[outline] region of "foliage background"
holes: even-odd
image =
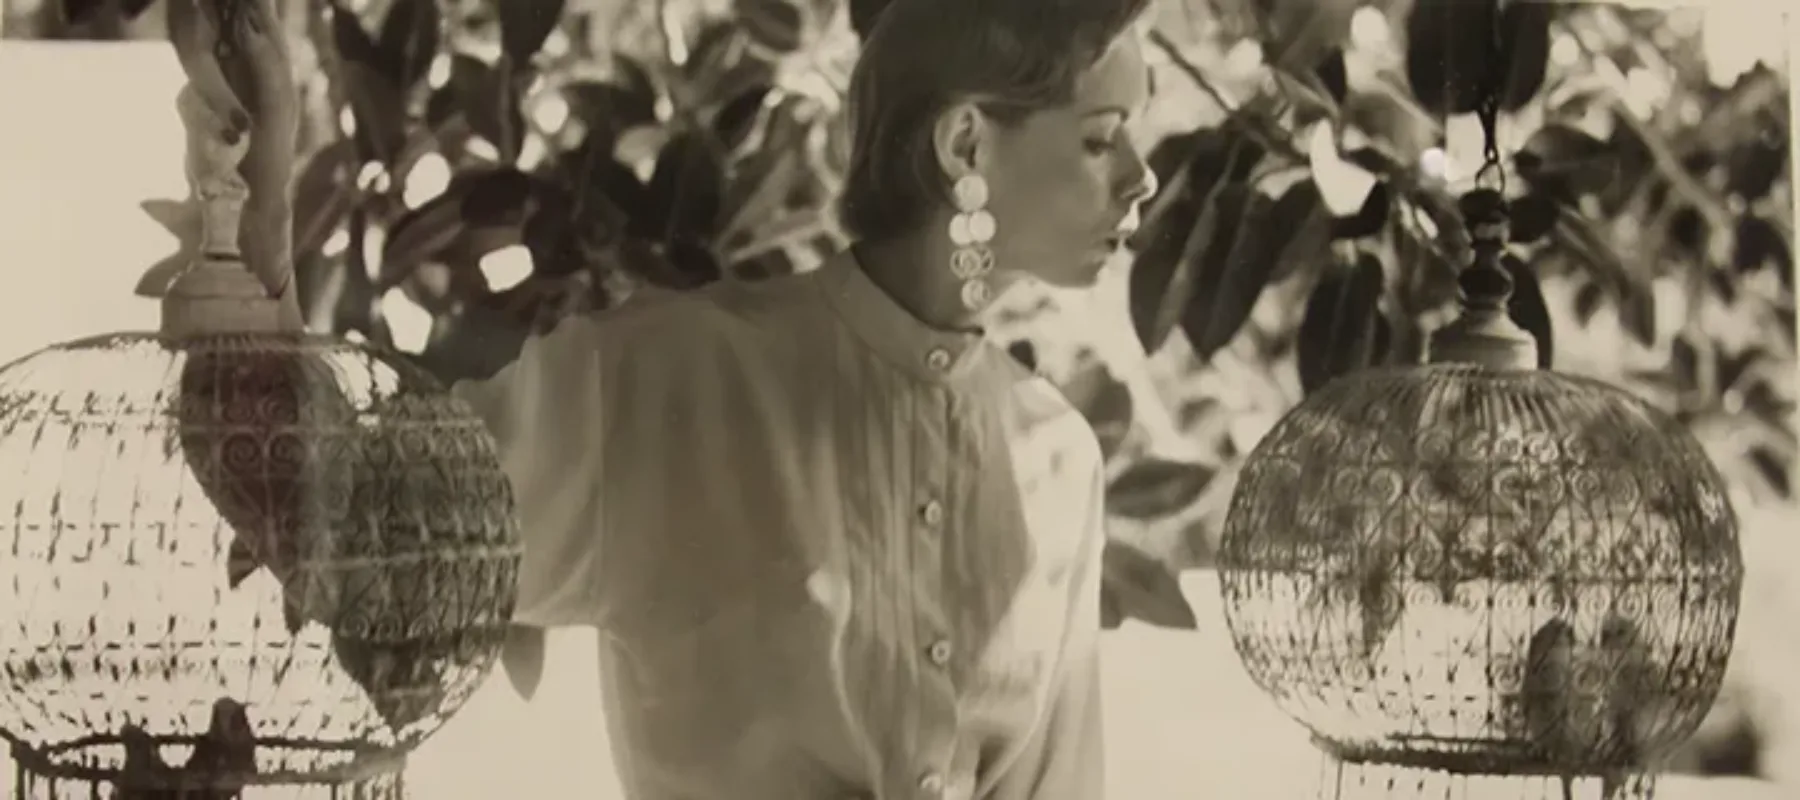
[[[828,0],[365,0],[287,0],[308,111],[296,198],[296,262],[312,323],[411,351],[446,378],[493,371],[528,332],[576,310],[618,304],[645,282],[679,288],[809,269],[845,242],[829,214],[846,150],[839,118],[860,4]],[[1019,291],[996,309],[994,328],[1061,385],[1092,419],[1111,457],[1115,549],[1109,560],[1112,610],[1157,626],[1196,625],[1171,573],[1207,567],[1238,463],[1272,422],[1324,376],[1372,362],[1416,359],[1421,334],[1444,319],[1458,228],[1445,200],[1466,187],[1481,154],[1473,119],[1426,112],[1407,73],[1410,0],[1164,0],[1153,18],[1157,103],[1141,134],[1166,187],[1146,211],[1146,235],[1089,297]],[[1521,245],[1530,267],[1515,315],[1549,343],[1556,368],[1604,377],[1659,400],[1697,434],[1733,485],[1752,558],[1751,596],[1727,697],[1683,760],[1687,769],[1782,777],[1798,726],[1786,700],[1800,640],[1767,624],[1794,606],[1784,568],[1762,558],[1792,507],[1795,377],[1791,194],[1785,42],[1761,47],[1697,8],[1670,12],[1562,5],[1544,20],[1542,87],[1502,121],[1503,148],[1521,150],[1509,184],[1539,235]],[[112,0],[80,24],[68,24],[54,4],[11,1],[2,18],[9,38],[157,38],[159,13],[131,18]],[[150,213],[173,221],[173,204],[149,203]]]

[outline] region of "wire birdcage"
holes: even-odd
[[[189,264],[164,287],[161,331],[113,334],[51,346],[0,369],[0,597],[0,724],[18,767],[12,797],[42,799],[401,798],[404,760],[485,681],[501,651],[513,611],[521,549],[511,489],[483,421],[431,376],[392,351],[304,331],[287,315],[291,284],[250,273],[237,236],[251,188],[238,167],[257,135],[282,142],[272,86],[259,88],[267,128],[244,135],[229,98],[202,39],[235,58],[255,36],[279,36],[268,0],[213,6],[219,13],[259,15],[262,23],[211,30],[195,7],[174,40],[192,79],[177,101],[189,134],[187,168],[201,230]],[[253,69],[278,82],[289,73],[276,43],[262,38]],[[281,188],[261,161],[260,185]],[[264,202],[257,226],[287,225],[268,216]]]
[[[269,334],[172,339],[156,334],[121,334],[52,346],[0,371],[0,507],[9,509],[0,585],[11,589],[0,609],[0,727],[9,732],[22,770],[37,777],[21,796],[86,796],[88,783],[169,785],[204,771],[172,768],[200,747],[253,752],[255,785],[397,785],[398,759],[437,728],[476,689],[494,664],[511,616],[519,549],[508,486],[482,423],[423,371],[393,356],[329,338]]]
[[[1225,527],[1219,563],[1226,618],[1247,671],[1284,711],[1307,726],[1330,759],[1320,798],[1465,797],[1480,784],[1506,785],[1509,797],[1649,797],[1656,758],[1691,736],[1718,694],[1733,642],[1743,572],[1735,522],[1721,477],[1691,435],[1649,403],[1599,381],[1536,369],[1536,344],[1504,315],[1509,281],[1500,263],[1506,230],[1499,194],[1478,189],[1464,203],[1476,243],[1476,264],[1463,272],[1464,317],[1433,337],[1431,365],[1375,369],[1343,376],[1312,394],[1274,427],[1245,460]]]

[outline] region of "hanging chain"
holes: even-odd
[[[1492,17],[1486,21],[1490,31],[1489,56],[1486,60],[1487,72],[1483,77],[1482,96],[1476,113],[1484,134],[1483,165],[1475,177],[1477,187],[1492,188],[1504,196],[1506,189],[1506,179],[1497,137],[1498,117],[1510,69],[1510,57],[1503,34],[1505,13],[1513,0],[1492,0]]]

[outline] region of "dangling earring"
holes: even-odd
[[[996,232],[996,220],[986,208],[988,200],[988,185],[979,174],[969,174],[957,179],[952,190],[957,211],[949,224],[949,236],[955,248],[951,260],[952,272],[962,281],[961,300],[969,310],[978,311],[986,307],[992,299],[992,289],[987,279],[994,267],[995,258],[990,246]]]

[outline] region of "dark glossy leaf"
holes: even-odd
[[[1677,387],[1693,387],[1699,385],[1701,368],[1699,351],[1687,337],[1676,337],[1671,344],[1669,370]]]
[[[523,242],[532,254],[533,276],[561,278],[593,266],[601,260],[603,251],[597,243],[599,237],[589,238],[574,208],[574,195],[563,187],[546,185],[539,190],[538,207],[525,221],[521,234]]]
[[[1285,191],[1268,214],[1267,223],[1273,231],[1282,232],[1284,239],[1269,278],[1270,283],[1280,282],[1298,270],[1325,263],[1330,259],[1332,219],[1315,182],[1310,179],[1302,179]]]
[[[1100,616],[1102,630],[1115,630],[1122,626],[1124,619],[1124,615],[1116,590],[1107,588],[1104,583],[1100,593],[1101,609]]]
[[[1751,203],[1766,197],[1777,181],[1786,171],[1789,141],[1786,132],[1775,126],[1770,126],[1748,142],[1734,149],[1729,156],[1729,190]]]
[[[1128,288],[1130,315],[1136,335],[1147,352],[1156,353],[1172,330],[1178,316],[1165,314],[1160,310],[1170,300],[1170,290],[1181,273],[1192,271],[1183,266],[1182,255],[1194,229],[1193,221],[1201,212],[1201,203],[1192,197],[1182,196],[1170,201],[1163,216],[1139,231],[1133,238],[1132,247],[1136,254],[1128,279]],[[1184,291],[1191,286],[1191,278],[1183,278]]]
[[[1436,115],[1473,113],[1481,102],[1483,83],[1491,78],[1496,62],[1493,51],[1493,23],[1496,0],[1416,0],[1407,21],[1405,67],[1410,85],[1421,106]]]
[[[1103,456],[1110,459],[1115,454],[1128,435],[1132,425],[1134,409],[1132,396],[1127,386],[1115,378],[1103,363],[1094,363],[1080,371],[1060,387],[1066,398],[1086,419],[1096,434]]]
[[[1343,117],[1348,126],[1365,134],[1374,143],[1361,148],[1372,152],[1341,156],[1377,176],[1389,176],[1410,171],[1425,151],[1440,144],[1441,131],[1437,122],[1397,93],[1384,90],[1358,93],[1345,101]]]
[[[671,242],[681,238],[710,240],[721,220],[724,167],[719,153],[714,151],[703,136],[690,132],[676,135],[663,147],[648,185],[642,213],[633,214],[632,226],[634,234],[656,241]]]
[[[1551,234],[1561,213],[1561,206],[1549,194],[1533,192],[1517,197],[1509,203],[1510,240],[1515,243],[1531,243],[1543,239]]]
[[[1648,285],[1630,285],[1619,299],[1619,319],[1622,327],[1638,341],[1647,346],[1655,346],[1657,339],[1657,311],[1655,294]]]
[[[440,46],[441,18],[437,0],[397,0],[388,11],[379,35],[377,49],[381,52],[386,74],[398,87],[411,88],[427,75]]]
[[[1648,291],[1647,278],[1641,270],[1625,263],[1611,246],[1609,238],[1597,228],[1595,222],[1579,214],[1560,214],[1550,238],[1553,245],[1573,262],[1586,268],[1606,285],[1614,294],[1622,296],[1634,291]]]
[[[502,163],[510,163],[516,158],[524,140],[526,125],[519,101],[520,95],[517,77],[505,62],[490,65],[473,56],[458,54],[452,57],[451,87],[458,106],[474,133],[494,145],[499,152]]]
[[[1571,126],[1555,124],[1545,126],[1532,135],[1513,159],[1520,176],[1539,191],[1553,195],[1572,193],[1576,195],[1589,194],[1600,191],[1620,179],[1618,154],[1613,146]]]
[[[1145,228],[1132,238],[1131,246],[1136,255],[1129,285],[1131,315],[1136,333],[1147,352],[1157,352],[1180,321],[1196,288],[1196,264],[1209,248],[1219,249],[1218,259],[1225,258],[1230,242],[1218,243],[1217,231],[1237,220],[1249,188],[1241,184],[1263,153],[1262,148],[1240,133],[1225,129],[1208,129],[1197,133],[1191,140],[1188,159],[1178,178],[1171,180],[1147,217]]]
[[[1376,349],[1378,330],[1386,325],[1378,307],[1384,290],[1384,274],[1380,261],[1372,254],[1360,253],[1355,260],[1336,262],[1328,266],[1309,296],[1299,328],[1296,358],[1302,390],[1308,395],[1338,376],[1369,366],[1380,354]]]
[[[1667,232],[1669,241],[1677,251],[1695,258],[1704,258],[1707,251],[1707,239],[1710,234],[1710,226],[1702,214],[1692,206],[1685,206],[1674,211],[1669,220]]]
[[[1338,46],[1327,53],[1316,68],[1315,73],[1321,83],[1335,102],[1342,105],[1348,96],[1348,76],[1342,48]]]
[[[632,128],[656,122],[655,95],[623,84],[610,82],[580,81],[563,86],[563,93],[569,104],[572,117],[583,124],[591,140],[605,143],[608,158],[619,136]],[[603,138],[592,139],[597,135]]]
[[[332,31],[344,78],[342,85],[356,124],[355,140],[362,160],[374,160],[393,168],[406,140],[405,123],[406,107],[399,83],[390,76],[386,57],[367,33],[355,12],[335,6],[332,15]]]
[[[397,220],[384,243],[377,286],[383,289],[396,285],[410,277],[420,265],[436,259],[456,242],[468,226],[461,219],[459,197],[441,196],[416,208]]]
[[[348,242],[340,274],[343,290],[333,311],[339,329],[360,331],[373,338],[379,338],[376,321],[378,298],[366,258],[367,231],[369,226],[369,209],[359,206],[352,208],[344,229],[348,234]]]
[[[775,53],[784,54],[799,50],[805,43],[806,15],[798,0],[734,0],[732,8],[737,22],[753,41]]]
[[[341,59],[379,68],[383,65],[384,56],[377,44],[370,36],[359,15],[334,0],[331,5],[331,31],[337,56]]]
[[[1201,260],[1194,265],[1195,290],[1179,321],[1198,360],[1204,362],[1236,337],[1276,270],[1276,265],[1291,232],[1272,227],[1275,200],[1246,188],[1220,194],[1220,226],[1215,228],[1211,243],[1197,255]]]
[[[1577,319],[1584,325],[1590,322],[1602,305],[1605,298],[1605,291],[1600,283],[1591,281],[1582,284],[1576,292],[1573,303]]]
[[[755,129],[755,125],[773,88],[766,84],[761,84],[739,94],[721,107],[713,121],[714,132],[727,152],[733,152],[745,142]]]
[[[1757,471],[1768,483],[1778,497],[1786,498],[1792,495],[1791,459],[1767,446],[1759,444],[1751,447],[1748,456]]]
[[[1269,63],[1281,70],[1296,74],[1313,72],[1334,53],[1341,54],[1341,48],[1348,38],[1352,18],[1361,4],[1360,0],[1277,0],[1263,15],[1270,38],[1265,44]]]
[[[867,39],[881,13],[893,0],[849,0],[850,27],[860,39]]]
[[[1187,165],[1187,176],[1191,187],[1200,197],[1223,181],[1238,183],[1246,182],[1256,171],[1266,154],[1263,146],[1241,128],[1248,123],[1233,120],[1199,138]]]
[[[293,248],[297,259],[318,250],[344,222],[357,201],[355,148],[349,140],[338,140],[320,149],[311,156],[298,174],[293,190]]]
[[[540,190],[540,182],[514,168],[499,168],[459,175],[453,183],[460,198],[460,216],[469,226],[485,226],[522,224],[531,211],[535,192]]]
[[[1215,129],[1198,129],[1190,132],[1170,134],[1161,139],[1151,149],[1145,160],[1158,180],[1159,191],[1169,190],[1174,184],[1174,177],[1194,156],[1196,150],[1202,146],[1204,137],[1221,135]]]
[[[1502,261],[1514,286],[1508,302],[1508,314],[1514,323],[1532,335],[1537,345],[1537,366],[1542,369],[1551,369],[1554,353],[1551,317],[1539,282],[1535,273],[1520,259],[1507,254]]]
[[[564,166],[561,172],[570,182],[569,188],[579,196],[579,205],[574,212],[579,225],[590,232],[597,243],[603,244],[628,233],[628,219],[634,210],[647,209],[649,201],[645,185],[631,170],[612,157],[611,141],[603,139],[597,142],[591,138],[564,155]]]
[[[1555,4],[1544,2],[1509,2],[1502,16],[1499,40],[1499,60],[1506,72],[1500,95],[1500,109],[1506,112],[1516,111],[1528,104],[1543,87],[1547,72],[1551,43],[1551,27],[1556,11]]]
[[[529,700],[534,696],[543,676],[547,646],[547,635],[545,629],[519,625],[510,625],[508,630],[501,657],[502,667],[515,691],[523,699]]]
[[[1202,208],[1177,258],[1171,277],[1160,296],[1145,299],[1143,309],[1150,316],[1139,325],[1147,324],[1145,345],[1147,352],[1155,352],[1178,324],[1187,328],[1189,316],[1206,313],[1203,307],[1199,312],[1190,308],[1200,299],[1205,287],[1222,284],[1228,269],[1235,224],[1240,220],[1253,192],[1249,187],[1239,184],[1222,185]],[[1197,353],[1200,344],[1193,343]],[[1134,298],[1134,310],[1139,306]]]
[[[1361,208],[1352,216],[1333,219],[1330,230],[1330,238],[1339,241],[1346,241],[1379,235],[1385,229],[1391,212],[1391,192],[1386,182],[1376,181]]]
[[[496,4],[499,16],[503,52],[517,65],[528,65],[561,20],[567,0],[502,0]]]
[[[531,331],[529,325],[510,317],[489,298],[484,297],[467,305],[460,313],[439,318],[439,323],[447,325],[443,338],[434,340],[420,358],[422,365],[445,383],[471,379],[486,380],[515,360]],[[516,664],[520,675],[510,677],[516,687],[536,685],[538,664],[533,663],[541,654],[534,654],[535,644],[524,636],[516,653],[502,652],[503,666],[510,671]]]
[[[1781,270],[1791,271],[1793,264],[1786,242],[1774,225],[1764,218],[1751,214],[1745,214],[1739,220],[1735,238],[1733,264],[1740,273],[1758,270],[1771,263]]]
[[[1343,153],[1339,156],[1344,162],[1358,167],[1376,176],[1383,176],[1407,173],[1410,168],[1379,148],[1371,146],[1363,146]]]
[[[1714,347],[1718,368],[1716,379],[1716,388],[1721,391],[1748,387],[1740,387],[1740,382],[1754,375],[1752,368],[1769,359],[1769,353],[1764,348],[1752,346],[1735,353],[1724,347]]]
[[[379,283],[383,287],[392,286],[408,277],[421,263],[443,259],[453,248],[462,259],[474,259],[499,247],[523,242],[523,230],[545,185],[514,169],[503,168],[456,175],[444,193],[399,218],[390,230],[383,249]]]
[[[1140,521],[1161,519],[1179,513],[1197,501],[1216,473],[1213,469],[1204,465],[1153,458],[1148,458],[1131,466],[1107,488],[1107,512],[1112,515]]]
[[[723,268],[716,254],[702,240],[691,237],[679,237],[670,244],[667,251],[667,257],[672,267],[685,278],[680,285],[672,287],[685,290],[705,285],[723,277]]]
[[[1129,544],[1109,538],[1104,549],[1101,596],[1103,628],[1114,629],[1126,619],[1137,619],[1153,626],[1181,630],[1192,630],[1198,627],[1197,618],[1181,589],[1177,576],[1163,561]]]

